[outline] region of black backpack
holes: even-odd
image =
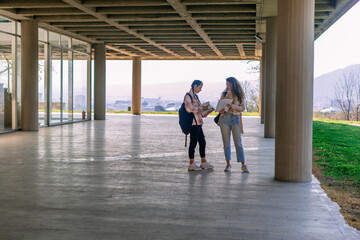
[[[187,112],[187,111],[185,107],[185,101],[186,95],[190,95],[189,96],[192,102],[192,96],[188,93],[185,94],[184,100],[179,110],[179,124],[183,133],[185,134],[185,146],[186,148],[187,140],[187,135],[190,133],[193,121],[194,118],[196,123],[197,123],[194,115],[191,111],[191,113]]]

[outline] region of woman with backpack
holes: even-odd
[[[191,127],[190,134],[190,143],[188,153],[189,158],[190,162],[188,169],[188,171],[199,171],[203,169],[213,169],[214,167],[206,161],[205,153],[206,143],[204,134],[202,128],[203,122],[202,118],[207,116],[207,114],[203,116],[202,113],[201,104],[199,99],[197,95],[202,89],[203,85],[202,81],[198,80],[194,80],[191,85],[191,89],[186,95],[184,100],[185,106],[186,111],[194,114],[194,119]],[[195,149],[198,142],[199,142],[199,149],[200,153],[201,161],[200,167],[195,164],[194,157]]]
[[[230,166],[231,154],[230,141],[231,133],[233,134],[234,144],[236,149],[237,161],[242,163],[242,171],[246,173],[250,173],[245,163],[244,151],[241,140],[242,129],[241,118],[241,114],[245,109],[244,103],[245,95],[243,90],[238,80],[234,77],[230,77],[226,79],[226,88],[221,95],[221,99],[230,99],[232,104],[227,104],[227,109],[220,110],[221,115],[219,120],[220,122],[219,126],[220,126],[223,143],[225,158],[227,164],[224,171],[228,172],[231,171],[231,164]]]

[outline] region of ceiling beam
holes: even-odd
[[[218,19],[218,22],[220,22],[222,23],[223,20],[256,20],[258,19],[255,12],[253,13],[248,13],[250,12],[246,13],[193,13],[192,15],[193,19],[200,20],[211,20]],[[220,18],[222,20],[220,21],[219,20]]]
[[[256,12],[256,4],[253,4],[249,5],[203,5],[187,6],[187,11],[193,13],[241,13]]]
[[[315,14],[315,23],[320,19],[324,19],[315,30],[315,39],[316,39],[323,33],[333,24],[341,17],[351,8],[359,1],[357,0],[332,0],[330,4],[334,4],[335,7],[336,5],[336,11],[332,11],[332,12],[328,14],[330,16],[319,17],[318,18],[316,12]]]
[[[181,0],[167,0],[167,1],[183,19],[185,19],[188,24],[193,28],[206,43],[219,57],[223,57],[223,55],[220,51],[215,45],[210,38],[198,24],[195,19],[193,19],[190,13],[186,10],[184,5],[179,1]]]
[[[130,26],[130,30],[132,27],[139,26],[171,26],[180,26],[180,25],[184,26],[188,26],[188,25],[185,20],[184,22],[181,18],[176,20],[158,21],[150,20],[148,19],[144,21],[121,21],[120,23],[127,26]]]
[[[181,20],[181,18],[178,14],[174,13],[169,13],[171,14],[109,14],[107,17],[107,19],[114,21],[159,21],[157,22],[166,21],[174,21]]]
[[[245,57],[246,55],[244,51],[243,44],[236,44],[236,46],[241,57]]]
[[[198,52],[193,49],[187,45],[185,44],[181,44],[182,47],[193,54],[197,57],[201,57],[202,55]]]
[[[128,46],[142,52],[150,55],[155,57],[159,57],[160,56],[144,49],[139,47],[132,44],[128,44],[125,46]]]
[[[119,29],[108,25],[104,27],[90,27],[86,26],[82,27],[64,27],[64,29],[69,31],[86,32],[111,32],[115,33],[116,32],[120,32],[124,33],[123,31],[119,31]]]
[[[201,26],[204,25],[232,25],[232,26],[255,25],[256,23],[257,22],[253,19],[254,20],[244,19],[239,19],[231,20],[221,19],[221,21],[212,19],[208,20],[201,20],[197,21]]]
[[[135,37],[127,33],[118,31],[119,32],[101,31],[74,31],[78,34],[84,35],[84,36],[88,35],[99,36],[117,36],[121,38],[122,37]],[[67,28],[66,30],[68,30]]]
[[[100,43],[100,42],[94,39],[89,38],[84,36],[79,35],[75,33],[67,31],[57,27],[55,27],[49,24],[45,23],[39,22],[39,27],[42,27],[49,30],[69,36],[89,43]]]
[[[164,47],[150,39],[142,35],[137,33],[137,32],[130,29],[126,26],[120,24],[115,21],[110,19],[106,16],[102,14],[98,13],[97,13],[95,8],[87,7],[81,4],[81,2],[73,0],[62,0],[66,3],[81,10],[82,11],[93,16],[98,19],[108,23],[109,24],[117,28],[145,41],[152,45],[157,47],[162,50],[174,56],[179,57],[181,57],[179,55]]]
[[[255,33],[256,33],[255,30],[242,30],[244,31],[234,30],[221,29],[218,29],[214,30],[207,30],[206,33],[210,36],[212,34],[216,34],[233,35],[250,35],[254,37]]]
[[[334,6],[330,4],[315,4],[315,11],[318,12],[330,12],[335,10],[335,6]]]
[[[53,26],[62,27],[108,27],[109,25],[107,23],[103,22],[56,22],[52,23]]]
[[[185,60],[224,60],[224,58],[222,58],[212,55],[214,56],[203,56],[199,57],[193,56],[183,56],[182,59]],[[259,60],[259,57],[251,56],[253,57],[248,56],[246,57],[242,57],[237,54],[238,55],[230,55],[226,56],[226,60]],[[161,56],[157,57],[142,56],[140,57],[144,60],[178,60],[180,59],[172,56]],[[132,58],[133,57],[125,56],[118,56],[113,58],[115,60],[131,60]],[[107,58],[107,59],[111,59],[112,58]]]
[[[39,27],[40,27],[56,32],[84,41],[90,43],[98,43],[98,41],[80,35],[67,31],[55,26],[53,26],[49,24],[41,22],[38,22]],[[30,21],[34,20],[34,19],[18,14],[12,12],[7,10],[0,9],[0,14],[4,16],[8,17],[12,19],[21,20],[30,20]]]
[[[99,7],[103,6],[110,7],[117,7],[126,6],[124,7],[133,6],[168,6],[168,4],[162,0],[150,0],[152,1],[146,0],[123,0],[119,1],[109,0],[82,0],[82,4],[87,7]]]
[[[213,4],[220,5],[229,5],[227,4],[235,5],[254,4],[258,3],[261,1],[259,0],[184,0],[181,2],[185,5],[202,5],[200,4],[209,5]]]
[[[156,34],[154,35],[161,34],[167,34],[171,35],[171,34],[188,35],[192,35],[194,34],[199,35],[196,32],[191,29],[189,30],[156,30],[158,31],[150,30],[141,30],[137,31],[138,33],[145,34]]]
[[[231,31],[236,30],[240,31],[245,30],[254,30],[254,26],[248,25],[214,25],[208,24],[210,25],[201,25],[202,28],[208,30],[216,30],[220,29],[223,30],[227,30]]]
[[[97,13],[110,14],[150,14],[169,13],[174,13],[174,9],[169,6],[163,6],[159,7],[159,6],[154,7],[152,6],[148,7],[144,6],[138,7],[133,6],[131,7],[128,6],[124,7],[97,7],[96,11]]]
[[[70,6],[60,1],[57,2],[45,0],[35,0],[31,1],[17,0],[12,0],[10,1],[4,1],[0,2],[0,8],[3,9],[25,8],[31,8],[29,9],[40,8],[45,8],[43,7],[50,8],[69,7],[71,7]]]
[[[31,8],[20,8],[16,10],[16,13],[22,15],[26,16],[41,15],[45,16],[50,15],[48,16],[57,15],[84,15],[85,13],[75,8]]]
[[[133,57],[137,56],[139,55],[130,52],[126,50],[120,49],[112,46],[106,45],[106,49],[107,48],[114,51],[118,52],[125,55]]]
[[[219,43],[218,46],[227,46],[231,45],[232,46],[237,43],[231,42],[227,42],[223,43]],[[164,45],[179,46],[183,46],[181,45],[185,43],[164,43]],[[205,48],[209,48],[208,46],[203,44],[194,43],[190,45],[195,45],[199,47]],[[136,43],[137,46],[145,46],[152,47],[154,46],[150,45],[147,43],[141,42],[143,43]],[[241,43],[244,44],[249,45],[254,47],[256,45],[255,41],[253,42],[245,42],[245,41]],[[128,45],[131,43],[113,43],[116,45]]]
[[[38,21],[45,22],[70,22],[68,21],[77,22],[100,22],[100,20],[92,16],[86,15],[75,15],[71,16],[67,15],[50,15],[48,16],[34,16],[34,19]]]
[[[129,28],[137,31],[142,30],[155,30],[153,31],[162,30],[193,30],[192,28],[186,25],[162,25],[158,26],[133,26]]]

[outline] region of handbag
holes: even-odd
[[[214,122],[218,125],[220,125],[220,118],[221,114],[220,113],[214,118]]]
[[[214,118],[214,122],[219,126],[220,126],[220,121],[221,113],[217,113],[219,114]],[[227,92],[226,90],[223,94],[224,98],[226,96]]]

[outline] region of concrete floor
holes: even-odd
[[[274,181],[274,139],[263,139],[263,128],[258,118],[244,118],[245,133],[243,143],[250,174],[240,173],[240,165],[234,161],[232,173],[224,173],[225,164],[220,133],[212,118],[206,119],[204,129],[207,141],[207,159],[216,166],[214,171],[188,172],[187,150],[184,146],[184,136],[180,131],[177,116],[155,116],[109,115],[107,121],[92,121],[61,126],[42,128],[37,132],[19,132],[0,135],[0,239],[34,239],[38,240],[60,239],[64,240],[75,239],[217,239],[360,239],[360,233],[346,224],[337,205],[329,200],[316,179],[308,183],[290,183]]]

